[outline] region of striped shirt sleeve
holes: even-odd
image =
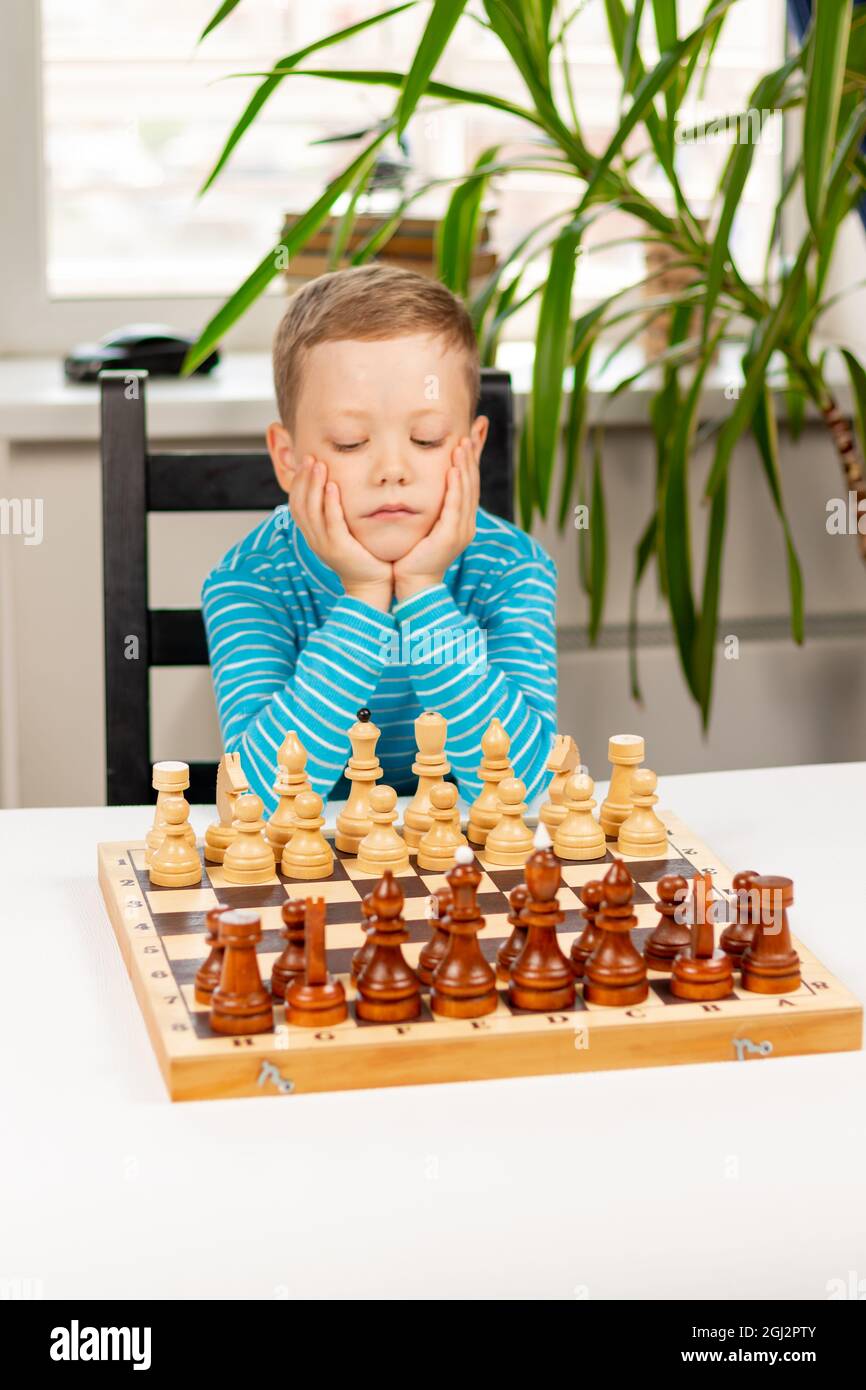
[[[273,789],[278,750],[287,732],[294,729],[309,754],[306,770],[313,789],[325,799],[342,773],[349,749],[347,733],[359,707],[369,703],[390,656],[397,623],[393,616],[345,594],[338,599],[324,623],[300,643],[285,601],[272,587],[259,559],[259,565],[214,571],[202,588],[202,610],[206,630],[219,720],[225,752],[239,752],[251,787],[270,810],[275,804]]]
[[[401,645],[411,652],[410,678],[423,707],[435,709],[448,720],[448,756],[461,793],[468,800],[478,795],[482,785],[477,776],[481,736],[492,718],[498,717],[511,738],[510,759],[516,776],[525,783],[528,798],[536,794],[546,782],[545,768],[556,732],[557,662],[555,639],[556,576],[554,563],[540,548],[504,571],[492,589],[484,611],[490,615],[483,625],[460,610],[443,582],[396,605],[393,611],[401,627]]]

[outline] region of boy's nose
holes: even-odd
[[[374,465],[374,482],[380,484],[400,484],[410,481],[410,470],[403,451],[396,448],[384,448],[379,454]]]

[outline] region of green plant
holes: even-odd
[[[380,147],[392,133],[401,134],[421,101],[483,105],[517,115],[527,128],[520,156],[496,146],[455,182],[439,240],[439,273],[470,307],[485,362],[494,362],[503,323],[530,298],[539,298],[532,388],[520,444],[518,491],[523,525],[549,512],[560,443],[563,461],[556,506],[560,527],[570,515],[573,500],[591,494],[592,524],[585,536],[580,569],[589,600],[589,633],[594,640],[602,621],[607,556],[601,442],[596,439],[590,480],[584,460],[590,356],[603,331],[623,345],[662,310],[670,313],[670,332],[651,413],[656,453],[656,499],[635,553],[630,627],[632,690],[637,699],[637,590],[652,560],[668,605],[684,677],[707,725],[711,704],[729,472],[734,448],[747,432],[755,438],[786,548],[792,636],[803,641],[803,580],[783,502],[778,456],[775,384],[783,385],[791,429],[800,429],[806,402],[813,402],[825,420],[849,487],[866,506],[862,456],[866,411],[866,371],[851,353],[844,352],[857,408],[860,450],[827,385],[825,357],[815,346],[814,327],[829,303],[824,289],[839,226],[864,193],[866,168],[860,145],[866,128],[866,11],[853,10],[848,0],[816,0],[814,22],[800,49],[756,85],[747,113],[732,113],[730,120],[763,119],[768,111],[804,107],[803,147],[783,185],[767,252],[764,284],[747,284],[731,254],[732,223],[755,153],[753,138],[731,145],[708,227],[692,211],[676,174],[677,116],[692,85],[700,82],[734,0],[711,0],[698,27],[681,36],[675,0],[651,0],[658,59],[648,62],[641,30],[645,0],[603,0],[622,85],[622,117],[604,153],[594,155],[585,144],[563,44],[569,24],[587,0],[563,6],[554,0],[436,0],[407,72],[327,69],[307,64],[313,54],[413,6],[397,5],[281,59],[261,80],[201,191],[209,187],[267,98],[283,80],[301,72],[327,80],[393,87],[398,94],[392,116],[367,133],[367,143],[208,324],[186,361],[190,371],[328,216],[340,194],[352,193],[335,234],[333,264],[337,264]],[[570,303],[576,260],[589,225],[615,208],[632,215],[636,239],[665,244],[691,273],[689,286],[676,294],[636,305],[620,290],[577,318]],[[480,291],[470,295],[469,269],[482,196],[490,179],[526,165],[554,171],[575,183],[574,204],[566,216],[545,220],[506,255]],[[741,343],[743,379],[728,417],[708,431],[716,449],[705,490],[708,526],[702,582],[693,573],[689,527],[689,478],[702,385],[721,341]],[[494,31],[527,88],[525,105],[435,81],[432,75],[461,17]],[[642,132],[670,188],[669,213],[650,201],[635,183],[634,132]],[[779,255],[783,205],[800,189],[808,222],[795,256],[787,262]],[[352,259],[361,264],[388,241],[416,191],[370,236]],[[524,294],[522,281],[528,258],[548,256],[545,282]],[[567,98],[560,103],[555,95],[554,69],[562,63]],[[564,435],[560,425],[565,371],[571,370]],[[226,0],[204,32],[210,32],[239,1]],[[856,538],[866,561],[866,536]],[[639,373],[620,383],[627,390]]]

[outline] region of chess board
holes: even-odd
[[[539,1014],[514,1008],[501,984],[497,1011],[477,1020],[446,1020],[432,1013],[425,993],[421,1018],[407,1024],[373,1024],[356,1018],[350,972],[351,955],[362,942],[360,900],[374,884],[352,857],[338,852],[332,876],[324,880],[297,882],[278,872],[270,883],[246,888],[226,883],[221,867],[204,862],[202,885],[184,889],[152,888],[144,864],[144,844],[119,842],[98,846],[99,878],[112,926],[124,957],[170,1096],[175,1100],[299,1093],[727,1060],[751,1061],[789,1055],[850,1050],[861,1047],[862,1006],[797,937],[793,940],[802,962],[802,983],[794,993],[773,996],[745,992],[736,973],[732,996],[719,1002],[695,1003],[675,998],[667,975],[649,971],[649,999],[635,1007],[613,1008],[585,1003],[580,983],[573,1009]],[[259,911],[264,932],[258,958],[265,983],[282,946],[280,908],[288,897],[322,896],[327,902],[328,967],[346,985],[350,1017],[340,1025],[319,1031],[286,1024],[282,1005],[276,1005],[274,1032],[239,1038],[217,1037],[209,1028],[207,1008],[194,1000],[194,974],[206,955],[205,911],[219,903]],[[657,859],[624,858],[635,881],[636,944],[640,948],[656,921],[657,883],[665,873],[710,872],[718,889],[731,888],[732,872],[675,816],[661,811],[668,836],[668,856]],[[523,870],[492,867],[481,852],[476,859],[483,873],[477,901],[487,923],[478,941],[490,963],[509,934],[507,893],[523,878]],[[406,958],[414,965],[428,935],[428,898],[445,876],[419,870],[414,862],[399,878],[405,896]],[[559,941],[565,954],[584,924],[576,889],[588,880],[603,877],[616,855],[612,841],[602,861],[563,863]],[[796,902],[791,927],[798,926]]]

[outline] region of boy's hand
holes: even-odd
[[[440,514],[427,536],[423,538],[400,560],[393,564],[395,594],[398,602],[441,582],[450,564],[466,547],[475,536],[480,487],[479,459],[469,437],[464,437],[455,449],[446,480],[446,489]]]
[[[384,612],[389,612],[393,591],[392,564],[375,558],[349,531],[342,508],[338,485],[328,477],[325,463],[308,456],[303,461],[292,483],[290,498],[291,515],[314,551],[340,577],[347,595],[357,598]]]

